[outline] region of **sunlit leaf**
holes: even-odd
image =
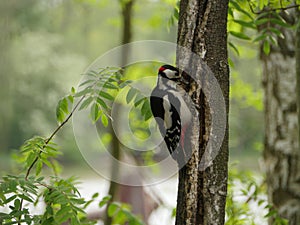
[[[119,209],[120,208],[119,204],[115,203],[111,203],[108,208],[108,216],[112,217]]]
[[[252,39],[250,37],[243,33],[242,32],[230,31],[229,33],[234,36],[240,39],[248,40]]]
[[[264,41],[263,46],[263,50],[266,55],[269,55],[270,51],[270,43],[268,41]]]
[[[108,117],[103,113],[101,117],[102,124],[106,127],[108,126]]]
[[[36,165],[36,176],[38,176],[41,172],[43,165],[42,161],[39,160]]]

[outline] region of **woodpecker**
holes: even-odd
[[[152,113],[158,125],[160,132],[163,137],[167,147],[172,157],[180,164],[185,163],[190,154],[185,150],[184,145],[185,135],[188,127],[191,121],[191,113],[183,97],[185,93],[184,89],[180,86],[181,82],[181,78],[178,69],[172,66],[168,65],[164,65],[159,68],[157,82],[156,86],[153,90],[150,96],[150,104]]]

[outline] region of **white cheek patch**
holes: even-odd
[[[173,78],[177,77],[176,73],[178,72],[169,69],[165,69],[163,72],[165,73],[167,77],[171,79],[172,78]]]

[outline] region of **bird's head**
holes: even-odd
[[[170,65],[164,65],[159,68],[158,75],[162,77],[170,80],[177,81],[180,79],[180,75],[178,69]]]

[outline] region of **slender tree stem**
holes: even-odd
[[[44,145],[40,151],[39,154],[32,163],[29,167],[26,173],[25,179],[27,180],[30,173],[33,167],[38,160],[39,156],[42,152],[42,151],[49,143],[63,126],[66,124],[73,115],[73,114],[83,100],[86,96],[87,95],[83,95],[72,110],[66,119],[58,126],[46,140]]]

